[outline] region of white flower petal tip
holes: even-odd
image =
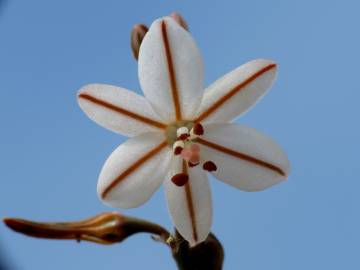
[[[244,191],[258,191],[266,189],[287,179],[290,171],[290,164],[286,154],[281,149],[271,138],[251,128],[233,124],[210,124],[205,127],[206,131],[206,135],[197,142],[201,145],[201,152],[204,157],[213,161],[217,166],[217,170],[212,172],[216,178]]]
[[[164,183],[168,204],[169,211],[176,228],[183,238],[189,242],[190,246],[194,246],[206,239],[210,231],[212,220],[212,205],[210,188],[207,176],[204,170],[199,166],[189,168],[181,158],[174,157],[172,161],[170,175],[174,175],[180,173],[188,174],[188,180],[185,185],[179,186],[175,185],[167,178]]]
[[[203,92],[203,85],[204,71],[202,59],[199,51],[191,35],[173,19],[169,17],[165,17],[157,20],[152,24],[144,38],[140,48],[139,57],[139,80],[145,96],[152,105],[154,109],[161,117],[165,122],[173,122],[182,119],[193,119],[200,104]]]
[[[277,69],[277,64],[270,60],[258,59],[249,62],[241,66],[227,74],[215,82],[206,89],[200,108],[197,121],[205,123],[218,122],[228,122],[233,120],[241,114],[245,112],[261,98],[271,86],[276,77]]]
[[[146,132],[163,130],[167,126],[161,122],[161,121],[151,108],[151,106],[145,98],[131,91],[115,86],[103,84],[90,84],[81,88],[78,93],[78,101],[79,105],[86,115],[100,125],[108,129],[120,134],[131,137]]]
[[[167,145],[166,141],[161,133],[146,133],[129,140],[119,146],[110,156],[105,163],[100,174],[98,184],[98,194],[100,198],[104,203],[114,207],[125,208],[131,208],[136,207],[146,202],[161,184],[167,175],[172,154]]]

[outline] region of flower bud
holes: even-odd
[[[51,239],[68,240],[73,239],[79,242],[83,240],[97,243],[107,245],[121,242],[128,237],[136,233],[143,232],[151,233],[165,239],[168,237],[169,233],[164,229],[158,225],[147,221],[121,215],[115,211],[110,213],[104,213],[82,221],[62,223],[43,223],[30,221],[22,219],[10,218],[5,218],[4,221],[8,227],[17,232],[33,237]]]
[[[171,14],[170,13],[170,17],[174,19],[178,24],[188,31],[189,31],[188,25],[184,19],[179,13],[175,12]]]
[[[147,26],[146,26],[143,24],[138,24],[134,26],[131,32],[131,46],[134,58],[137,60],[138,58],[140,47],[143,39],[148,30]]]

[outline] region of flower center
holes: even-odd
[[[214,162],[204,160],[204,158],[201,158],[200,152],[200,146],[196,142],[199,137],[203,135],[205,131],[203,127],[200,123],[194,123],[190,121],[180,121],[172,125],[169,125],[166,132],[168,143],[172,146],[174,155],[179,157],[186,163],[188,167],[192,168],[202,163],[202,168],[207,171],[211,172],[217,170],[217,167]],[[182,186],[187,183],[189,178],[186,170],[179,172],[173,176],[171,180],[174,184],[178,186]]]

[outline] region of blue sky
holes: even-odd
[[[358,1],[313,0],[293,1],[282,0],[260,1],[162,1],[158,0],[120,1],[84,1],[8,0],[0,11],[0,182],[0,216],[13,216],[39,220],[61,221],[81,219],[110,209],[99,201],[96,194],[97,176],[105,159],[125,138],[101,128],[89,120],[77,106],[75,93],[82,85],[93,82],[115,84],[140,92],[137,76],[137,63],[132,58],[129,43],[129,31],[135,23],[143,22],[149,24],[156,18],[174,11],[180,11],[188,21],[192,33],[201,49],[206,67],[206,85],[244,62],[256,58],[271,58],[279,63],[279,75],[274,87],[260,103],[237,122],[254,127],[272,136],[288,153],[292,166],[292,172],[288,181],[264,192],[252,193],[241,192],[211,178],[214,207],[213,231],[224,244],[226,255],[224,269],[270,270],[289,269],[359,269],[358,251],[360,238],[359,188],[359,137],[360,96],[359,73],[360,47]],[[14,233],[0,224],[1,257],[15,270],[50,269],[142,269],[146,266],[155,269],[176,269],[166,247],[150,240],[148,235],[138,235],[119,245],[107,247],[92,244],[31,239]],[[171,229],[171,224],[165,204],[163,190],[159,190],[150,202],[139,208],[125,211],[126,214],[151,219]]]

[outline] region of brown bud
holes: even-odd
[[[122,241],[133,234],[141,232],[147,232],[158,235],[162,238],[166,239],[169,234],[167,231],[158,225],[142,220],[121,215],[118,213],[115,212],[111,213],[104,213],[82,221],[62,223],[43,223],[14,218],[5,218],[4,221],[8,227],[15,231],[32,237],[63,240],[72,239],[79,241],[84,240],[107,245],[121,242]]]
[[[138,58],[140,47],[143,39],[148,30],[147,26],[146,26],[143,24],[138,24],[134,26],[131,32],[131,46],[134,58],[137,60]]]
[[[188,31],[189,31],[188,25],[185,20],[179,13],[175,12],[171,14],[170,13],[170,17],[171,17],[181,26]]]

